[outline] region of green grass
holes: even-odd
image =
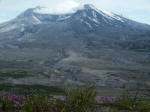
[[[95,102],[97,93],[94,89],[95,88],[91,87],[89,88],[76,88],[69,91],[68,90],[66,96],[67,104],[67,108],[71,108],[74,112],[92,112],[92,108],[90,108],[91,104]]]
[[[0,72],[0,77],[8,78],[9,77],[17,79],[20,78],[22,78],[34,76],[26,71],[18,70],[14,70],[16,71],[4,72]]]
[[[37,85],[26,85],[16,84],[12,85],[14,84],[10,84],[6,83],[8,84],[0,84],[0,91],[5,91],[14,93],[19,94],[35,94],[40,93],[40,94],[44,93],[49,94],[63,94],[65,93],[63,88],[60,88],[56,86],[51,86]]]

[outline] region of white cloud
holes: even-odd
[[[63,3],[64,4],[59,4],[55,10],[54,8],[54,13],[65,13],[72,12],[76,9],[75,8],[79,6],[80,5],[76,2],[72,0],[70,0]]]
[[[75,11],[77,7],[81,6],[76,2],[72,0],[69,0],[67,1],[56,5],[55,8],[52,8],[48,6],[44,7],[40,6],[42,7],[36,9],[35,11],[39,13],[47,13],[56,14],[60,14],[71,13]]]

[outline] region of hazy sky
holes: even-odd
[[[98,8],[107,11],[116,13],[140,22],[146,23],[150,24],[150,0],[0,0],[0,22],[3,22],[11,19],[15,17],[26,9],[31,8],[38,6],[44,6],[49,8],[51,12],[55,13],[68,12],[73,8],[79,6],[83,4],[92,4],[96,6]]]

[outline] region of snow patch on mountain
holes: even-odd
[[[57,20],[60,21],[65,20],[70,18],[72,16],[70,15],[68,16],[61,17]]]
[[[106,12],[108,11],[99,10],[99,13],[105,17],[106,18],[112,20],[117,20],[123,22],[125,21],[120,17],[112,13]]]
[[[97,16],[95,12],[93,10],[92,12],[94,17],[97,18]]]
[[[93,28],[89,23],[85,21],[84,23],[90,28],[93,29]]]
[[[24,32],[25,28],[24,29],[25,25],[23,24],[21,24],[21,27],[20,32]]]
[[[112,20],[117,20],[123,22],[125,21],[120,17],[112,13],[105,11],[101,9],[97,9],[94,5],[88,4],[87,4],[83,6],[83,9],[87,9],[88,10],[92,9],[93,11],[93,12],[92,12],[94,17],[96,18],[97,16],[95,12],[94,11],[96,11],[97,12],[106,18]]]
[[[23,31],[25,30],[23,26],[20,31],[23,32],[25,32]]]
[[[12,30],[17,28],[17,25],[13,24],[15,25],[9,25],[11,26],[4,27],[0,29],[0,32],[8,32]]]
[[[106,11],[100,10],[102,11],[104,15],[102,16],[108,16],[112,18],[113,19],[120,20],[118,21],[124,22],[124,20],[120,17],[112,13]]]
[[[97,24],[101,23],[95,18],[93,18],[89,17],[89,19]]]
[[[41,22],[37,17],[33,16],[32,17],[34,20],[35,25],[36,24],[40,24]]]

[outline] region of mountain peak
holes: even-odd
[[[33,9],[38,9],[47,8],[42,6],[37,6]]]
[[[96,10],[98,9],[92,4],[85,4],[84,7],[86,9],[95,9],[93,10],[97,9]]]

